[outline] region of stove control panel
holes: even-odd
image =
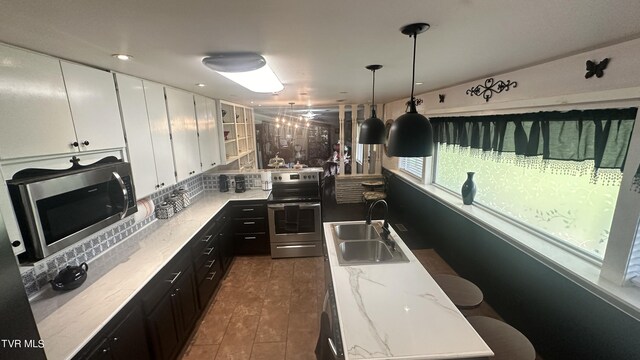
[[[319,180],[319,173],[313,172],[280,172],[278,173],[272,173],[272,179],[273,183],[294,183],[309,182],[313,182],[317,183]]]

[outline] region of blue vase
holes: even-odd
[[[474,172],[467,172],[467,180],[463,184],[461,191],[462,198],[463,200],[463,204],[468,205],[472,205],[477,190],[476,185],[473,180]]]

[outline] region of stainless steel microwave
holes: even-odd
[[[130,164],[118,160],[86,166],[75,165],[72,169],[63,171],[34,169],[26,175],[15,177],[7,183],[25,245],[27,256],[30,260],[42,259],[136,212],[136,199]]]

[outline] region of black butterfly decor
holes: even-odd
[[[444,103],[445,99],[445,94],[441,94],[437,95],[439,96],[439,103]]]
[[[606,69],[610,59],[606,58],[601,61],[602,62],[597,63],[593,61],[589,60],[586,61],[586,69],[587,71],[584,78],[588,79],[594,76],[594,75],[598,78],[599,78],[603,77],[604,73],[605,68]]]

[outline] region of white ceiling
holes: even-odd
[[[416,81],[425,83],[415,89],[417,94],[536,64],[592,48],[640,37],[640,0],[572,0],[314,0],[110,0],[104,1],[0,0],[0,41],[64,58],[153,80],[212,97],[252,106],[259,112],[261,106],[284,110],[292,100],[300,110],[335,107],[340,99],[348,104],[369,102],[371,94],[371,73],[364,67],[369,64],[381,64],[385,67],[376,73],[376,102],[382,103],[410,96],[412,39],[400,33],[399,27],[414,22],[429,22],[431,30],[418,36]],[[233,83],[202,65],[200,60],[210,52],[253,51],[263,54],[286,88],[277,95],[252,93]],[[127,53],[135,58],[129,62],[122,62],[110,57],[114,53]],[[208,87],[198,88],[195,83],[205,83]]]

